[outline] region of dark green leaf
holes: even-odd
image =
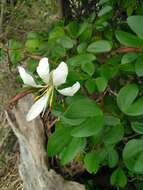
[[[117,40],[122,44],[128,47],[133,47],[138,48],[143,47],[143,40],[138,38],[138,37],[129,33],[122,31],[116,31],[116,34],[115,32]]]
[[[53,156],[61,152],[66,145],[71,141],[72,137],[70,136],[71,128],[67,127],[62,127],[62,128],[56,131],[49,137],[48,142],[47,148],[48,154],[48,156]]]
[[[122,57],[121,64],[124,64],[132,62],[136,60],[138,56],[136,53],[128,53],[126,54]]]
[[[88,74],[88,75],[92,76],[94,73],[95,69],[95,65],[91,62],[88,62],[81,65],[82,70]]]
[[[130,106],[130,107],[126,109],[126,114],[132,116],[138,116],[143,114],[143,97],[142,97],[138,99]]]
[[[100,69],[100,75],[108,80],[111,79],[116,76],[119,70],[119,67],[116,65],[112,66],[114,65],[109,65],[105,64],[101,66]]]
[[[134,171],[137,173],[143,173],[143,153],[141,153],[137,159],[134,166]]]
[[[86,137],[91,136],[97,134],[99,134],[103,127],[103,116],[95,116],[97,117],[89,118],[79,126],[74,128],[71,132],[71,135],[75,137]]]
[[[78,33],[79,27],[79,25],[74,21],[72,22],[70,22],[66,27],[66,29],[68,33],[70,36],[75,38],[75,36],[76,38]]]
[[[75,138],[73,137],[71,141],[67,147],[63,150],[61,158],[61,164],[63,165],[67,164],[75,158],[76,155],[77,157],[77,153],[78,154],[85,148],[86,144],[86,140],[83,138]]]
[[[137,155],[137,154],[142,152],[143,150],[143,140],[141,139],[133,139],[129,141],[128,142],[125,146],[123,152],[123,159],[126,160],[127,160]]]
[[[131,125],[132,129],[137,133],[139,134],[143,134],[143,123],[139,122],[132,122]]]
[[[96,84],[94,79],[89,79],[85,82],[85,86],[89,94],[91,94],[95,92],[96,88]]]
[[[78,35],[80,40],[80,42],[85,42],[91,38],[92,34],[92,25],[88,23],[83,23],[80,28],[79,31]]]
[[[63,115],[65,116],[63,117],[72,118],[70,119],[79,118],[83,118],[92,117],[100,115],[102,115],[102,111],[100,109],[97,105],[96,102],[87,98],[79,100],[72,102],[72,103],[67,109]]]
[[[114,126],[120,124],[120,119],[116,117],[108,115],[105,115],[104,117],[104,121],[105,125],[110,126]]]
[[[127,182],[127,178],[124,172],[121,168],[117,168],[112,174],[110,179],[111,185],[123,188],[126,186]]]
[[[124,135],[124,127],[121,125],[115,125],[117,126],[112,126],[108,127],[106,133],[105,131],[104,140],[103,138],[104,143],[108,145],[109,144],[115,144],[122,140],[122,139]]]
[[[135,71],[138,77],[142,77],[143,75],[143,55],[140,55],[137,59],[135,65]]]
[[[99,165],[98,154],[96,152],[92,152],[87,154],[86,155],[84,159],[84,164],[88,172],[93,173],[95,174],[98,170],[99,169]]]
[[[134,73],[135,73],[135,67],[133,63],[127,63],[125,64],[121,64],[120,66],[120,70],[125,72]]]
[[[62,122],[72,126],[78,125],[85,121],[86,118],[79,118],[73,119],[67,118],[63,116],[60,117]]]
[[[87,47],[87,43],[85,42],[82,43],[77,46],[77,49],[78,53],[84,53],[86,51]]]
[[[139,92],[138,86],[135,84],[131,84],[127,85],[122,88],[121,89],[118,94],[117,99],[117,103],[119,107],[121,110],[122,111],[126,113],[126,111],[130,106],[133,102],[137,96]]]
[[[27,62],[27,67],[28,71],[31,71],[29,72],[34,73],[35,72],[39,62],[37,60],[29,59]]]
[[[96,60],[96,59],[95,55],[88,53],[83,53],[85,54],[81,54],[74,56],[68,60],[68,64],[72,66],[77,66],[82,65],[86,63],[92,62],[92,61]]]
[[[65,48],[64,48],[59,44],[55,44],[51,49],[51,56],[54,60],[54,58],[58,59],[64,57],[66,53]]]
[[[98,91],[101,92],[102,92],[106,89],[108,82],[104,77],[99,77],[95,79],[95,80],[97,87]]]
[[[107,159],[109,167],[112,168],[116,166],[119,160],[118,152],[112,147],[108,147],[107,150]]]

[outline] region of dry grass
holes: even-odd
[[[0,118],[0,190],[23,190],[23,185],[18,172],[19,156],[19,149],[18,144],[16,138],[10,128],[3,111],[1,109]]]

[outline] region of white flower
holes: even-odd
[[[51,105],[53,94],[54,89],[55,89],[61,94],[67,96],[73,96],[80,88],[80,83],[78,82],[76,82],[73,86],[65,88],[61,90],[58,89],[58,87],[66,82],[66,80],[68,73],[68,68],[66,63],[62,62],[60,63],[56,69],[50,72],[48,58],[42,58],[39,62],[39,64],[37,68],[37,72],[40,77],[43,81],[44,85],[37,85],[34,79],[30,74],[26,72],[24,68],[19,66],[18,68],[19,72],[24,84],[29,87],[36,88],[38,88],[36,89],[42,93],[35,99],[37,99],[30,109],[26,117],[27,121],[30,121],[37,117],[42,111],[44,112],[48,104],[49,103],[51,107]]]

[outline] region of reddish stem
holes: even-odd
[[[16,94],[14,97],[12,97],[9,103],[12,104],[14,104],[22,98],[30,93],[29,90],[28,92],[24,92]]]
[[[116,52],[121,53],[134,52],[140,52],[142,50],[138,48],[126,47],[128,48],[120,47],[122,48],[118,48],[116,51]]]

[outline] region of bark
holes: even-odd
[[[46,145],[44,128],[40,119],[41,118],[38,118],[30,122],[26,122],[26,114],[30,107],[32,101],[33,103],[33,98],[29,95],[19,101],[19,102],[13,110],[10,110],[6,111],[6,114],[9,122],[14,132],[18,139],[20,147],[20,162],[19,169],[20,175],[24,183],[24,186],[25,190],[80,190],[85,190],[84,186],[76,182],[63,180],[63,177],[58,174],[53,170],[48,170],[47,163]]]

